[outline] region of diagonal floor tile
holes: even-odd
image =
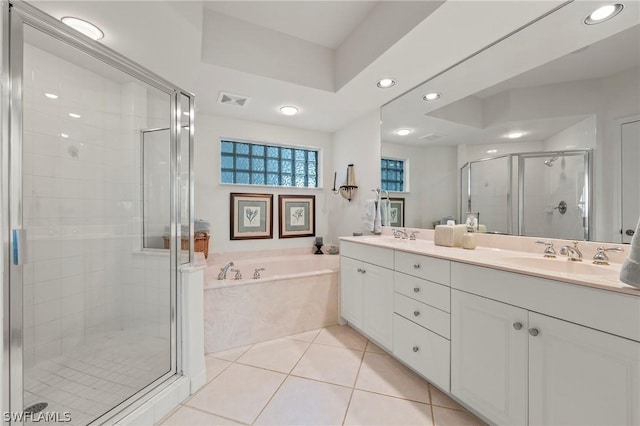
[[[435,406],[433,406],[433,414],[435,426],[458,426],[462,425],[469,426],[487,426],[484,422],[467,412],[461,411]]]
[[[252,345],[248,345],[246,346],[240,347],[227,350],[208,354],[206,355],[213,357],[229,361],[234,362],[248,350],[250,349]]]
[[[205,359],[206,367],[206,371],[207,383],[214,379],[214,378],[232,364],[232,362],[221,359],[215,358],[211,356],[207,356]]]
[[[245,365],[233,364],[193,396],[185,405],[193,407],[221,416],[245,423],[252,423],[287,376],[283,374]]]
[[[187,425],[194,426],[227,426],[240,425],[243,423],[238,423],[228,419],[223,418],[186,406],[182,406],[177,410],[162,423],[158,426],[183,426]]]
[[[284,373],[289,373],[310,345],[310,343],[286,339],[275,339],[262,343],[256,344],[242,355],[236,362],[249,365],[277,371]]]
[[[355,381],[362,357],[362,352],[341,348],[321,345],[313,343],[291,373],[293,375],[309,378],[345,386],[352,387]]]
[[[381,348],[374,343],[370,341],[369,341],[366,347],[366,352],[371,352],[381,354],[385,354],[388,352],[386,352]]]
[[[351,393],[351,389],[326,383],[290,376],[285,382],[256,421],[255,425],[337,425],[341,423],[348,405]]]
[[[451,398],[441,391],[434,386],[430,384],[429,386],[430,390],[431,401],[432,405],[435,405],[458,410],[466,411],[464,407],[463,407]]]
[[[425,403],[430,403],[428,382],[423,379],[416,374],[388,355],[377,354],[370,352],[366,352],[364,358],[356,384],[355,388]]]
[[[431,408],[428,404],[424,404],[367,392],[355,390],[350,403],[344,425],[366,425],[371,426],[375,425],[388,426],[396,425],[400,426],[411,425],[432,426],[433,422],[431,418]]]
[[[333,346],[345,348],[362,351],[365,349],[367,343],[367,339],[352,328],[346,325],[344,326],[337,325],[323,328],[313,342],[316,343]]]
[[[313,342],[321,330],[322,329],[315,329],[317,330],[313,330],[285,337],[288,339],[296,340],[300,341],[309,342],[309,343]]]

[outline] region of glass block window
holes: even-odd
[[[294,187],[318,187],[318,150],[266,145],[244,142],[221,140],[221,183]]]
[[[381,189],[392,191],[400,192],[404,191],[405,185],[404,172],[405,174],[405,161],[396,159],[382,158],[381,161]]]

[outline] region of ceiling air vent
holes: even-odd
[[[433,141],[443,137],[446,136],[446,135],[434,133],[429,133],[431,134],[424,135],[418,138],[418,139],[423,140]]]
[[[240,107],[244,107],[249,103],[249,98],[244,96],[221,91],[218,97],[218,103],[225,105],[232,105]]]

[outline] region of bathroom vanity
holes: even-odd
[[[341,242],[341,312],[343,318],[402,362],[489,422],[508,425],[525,424],[640,425],[640,291],[617,281],[617,266],[606,266],[599,269],[587,259],[580,265],[569,265],[566,259],[544,259],[541,254],[482,248],[475,250],[435,246],[432,241],[395,239],[385,236],[343,238]]]

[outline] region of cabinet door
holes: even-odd
[[[340,276],[341,317],[358,328],[362,329],[363,309],[363,293],[362,282],[363,278],[361,273],[362,267],[362,262],[349,258],[341,256]]]
[[[392,349],[393,311],[393,271],[363,262],[362,270],[363,286],[363,297],[364,301],[363,306],[364,311],[363,318],[363,331],[378,343],[388,349]]]
[[[531,425],[640,425],[640,343],[539,314],[529,313],[529,328],[537,330],[538,334],[529,338],[529,375],[530,391],[529,419]]]
[[[516,307],[452,289],[451,314],[451,393],[496,424],[513,425],[527,424],[527,311]]]

